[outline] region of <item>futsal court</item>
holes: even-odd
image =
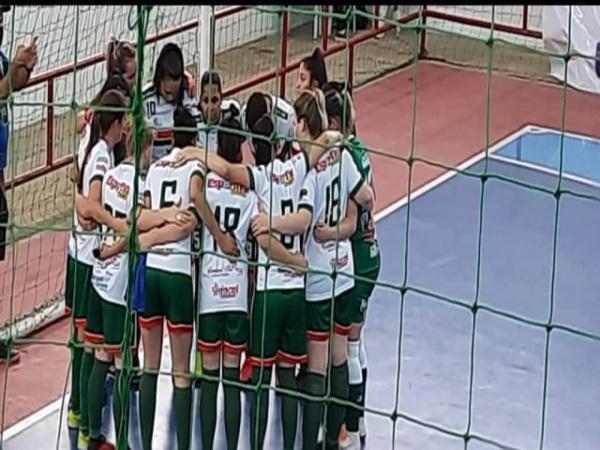
[[[458,105],[457,117],[449,117],[448,122],[469,116],[460,131],[432,119],[427,110],[453,104],[460,91],[438,99],[436,91],[444,87],[428,81],[438,79],[448,88],[460,75],[476,84],[483,82],[483,74],[421,63],[422,88],[415,154],[425,156],[429,151],[458,170],[414,166],[409,201],[406,163],[379,154],[374,157],[376,187],[378,191],[377,231],[382,253],[381,286],[376,289],[369,306],[365,337],[369,362],[367,402],[367,449],[399,448],[404,449],[464,449],[464,435],[469,434],[468,448],[481,450],[501,447],[538,448],[543,409],[546,415],[544,449],[593,449],[600,440],[597,418],[600,413],[600,387],[596,381],[600,368],[600,342],[567,330],[571,328],[592,334],[599,326],[598,301],[597,250],[600,246],[600,211],[595,202],[575,194],[600,195],[600,140],[519,122],[523,110],[499,124],[509,131],[493,130],[493,140],[486,149],[481,117],[475,118],[484,93],[481,89],[471,105]],[[410,79],[413,70],[404,70],[363,87],[357,92],[358,130],[371,146],[390,149],[398,155],[407,153],[410,128],[398,127],[392,131],[382,115],[394,107],[399,123],[409,123],[411,94],[397,89]],[[60,399],[4,431],[4,450],[53,448],[59,434],[59,449],[73,449],[66,427],[66,395],[64,405]],[[175,449],[170,377],[161,376],[158,390],[155,449]],[[273,397],[265,448],[281,448],[276,401]],[[137,393],[131,395],[130,443],[135,450],[141,448],[137,412]],[[498,77],[497,85],[516,92],[528,84]],[[249,417],[244,413],[240,443],[248,443]],[[545,100],[552,103],[561,96],[558,87],[535,87],[552,93]],[[556,214],[557,199],[551,192],[558,187],[561,156],[562,168],[560,206]],[[225,448],[223,423],[217,430],[218,448]],[[544,103],[526,106],[543,112],[534,116],[543,122]],[[162,370],[169,371],[168,351],[165,347]],[[199,448],[199,424],[194,425],[195,448]],[[524,98],[540,95],[533,90],[522,89]],[[104,422],[111,426],[109,407]],[[248,410],[248,399],[243,397],[243,409]],[[396,97],[384,101],[392,91]],[[520,104],[514,99],[506,107]]]

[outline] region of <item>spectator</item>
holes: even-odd
[[[14,58],[11,64],[7,57],[2,51],[3,25],[4,13],[10,11],[10,6],[3,4],[0,8],[0,261],[5,260],[6,236],[6,228],[8,221],[8,207],[6,198],[4,170],[7,164],[7,156],[9,145],[9,117],[7,100],[10,94],[23,88],[29,80],[32,71],[37,61],[37,54],[36,37],[28,46],[18,45]],[[16,362],[20,354],[5,342],[0,342],[0,363],[5,361]]]

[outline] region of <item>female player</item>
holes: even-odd
[[[352,306],[349,294],[354,286],[354,278],[342,275],[332,280],[333,267],[337,267],[337,272],[353,275],[353,259],[349,240],[342,240],[336,243],[319,244],[312,235],[315,225],[322,221],[331,226],[336,226],[341,217],[345,217],[348,198],[353,199],[368,210],[373,208],[373,194],[371,188],[365,184],[348,152],[334,148],[328,150],[306,176],[302,188],[297,212],[271,217],[271,228],[278,232],[289,235],[306,233],[305,251],[310,267],[318,269],[320,273],[308,272],[306,279],[306,303],[308,346],[308,370],[306,382],[306,393],[319,397],[325,394],[325,381],[329,357],[328,342],[332,325],[330,321],[332,308],[334,318],[332,350],[331,393],[335,398],[346,399],[348,392],[347,339],[350,326],[349,310]],[[303,141],[316,139],[328,126],[323,95],[320,90],[302,93],[294,104],[298,120],[296,132],[298,138]],[[304,411],[303,432],[303,445],[305,449],[314,449],[322,416],[322,404],[318,402],[306,402]],[[345,408],[333,404],[327,411],[327,447],[337,448],[339,431],[344,419]],[[267,214],[261,214],[253,222],[253,232],[260,233],[270,229]]]
[[[352,295],[354,306],[352,310],[352,324],[348,338],[349,396],[349,400],[364,407],[366,376],[366,354],[362,333],[368,302],[379,274],[380,266],[380,254],[375,234],[371,212],[355,204],[351,201],[348,206],[349,211],[359,208],[357,214],[349,215],[340,223],[339,230],[320,222],[315,229],[315,237],[318,242],[324,242],[350,238],[354,262],[354,270],[357,277]],[[373,188],[372,170],[368,153],[364,144],[350,131],[354,129],[355,111],[350,93],[339,84],[325,91],[326,109],[331,129],[342,131],[347,138],[346,147],[364,180]],[[345,423],[348,436],[339,444],[342,449],[359,450],[366,435],[363,421],[362,430],[364,434],[360,434],[360,421],[364,419],[362,409],[349,408],[346,413]],[[364,278],[372,281],[363,281]]]
[[[147,255],[144,311],[140,313],[140,323],[144,348],[144,368],[140,388],[140,415],[143,449],[150,450],[152,446],[154,420],[156,405],[157,372],[160,366],[162,350],[163,322],[166,317],[171,343],[177,442],[179,450],[187,450],[190,442],[191,390],[189,367],[194,315],[194,303],[191,270],[191,233],[176,242],[152,247],[153,252]],[[175,132],[173,150],[150,166],[147,177],[144,203],[147,208],[159,209],[179,203],[199,216],[193,223],[193,229],[201,219],[223,251],[229,255],[238,256],[235,239],[221,230],[204,197],[204,170],[199,162],[190,162],[182,166],[175,165],[180,148],[196,144],[197,133],[195,129],[196,120],[183,106],[175,109],[173,122],[175,127],[189,129]]]
[[[264,386],[260,396],[253,399],[252,430],[258,432],[252,435],[252,448],[262,449],[268,414],[268,388],[271,379],[273,363],[277,363],[277,377],[280,387],[291,390],[297,389],[294,371],[296,364],[306,360],[305,333],[304,276],[293,270],[275,265],[266,270],[269,249],[259,236],[259,263],[257,287],[257,295],[252,310],[250,355],[246,360],[251,371],[253,385],[261,382]],[[297,211],[300,189],[307,172],[319,159],[326,149],[341,138],[340,132],[324,132],[309,150],[284,161],[282,156],[285,152],[284,143],[280,140],[273,150],[269,141],[259,137],[271,137],[274,128],[271,117],[265,114],[256,121],[254,129],[258,136],[252,140],[252,151],[258,167],[247,166],[212,153],[207,154],[203,149],[185,149],[180,156],[181,162],[191,159],[206,160],[208,169],[229,181],[255,192],[262,207],[267,211],[278,214]],[[284,449],[293,449],[296,433],[297,411],[297,399],[287,395],[282,398],[282,421]],[[274,234],[289,251],[302,254],[302,236],[289,236]],[[282,261],[274,254],[275,246],[271,246],[271,259]],[[263,346],[262,331],[265,326],[266,333]]]
[[[162,49],[156,63],[156,67],[152,82],[144,88],[143,92],[145,116],[148,127],[156,130],[153,145],[152,163],[169,153],[173,147],[174,134],[172,129],[175,109],[179,106],[185,107],[195,120],[194,127],[197,127],[201,120],[201,115],[193,98],[190,94],[190,80],[186,75],[183,54],[179,46],[174,43],[168,43]]]
[[[299,67],[296,85],[296,92],[301,93],[306,90],[322,89],[324,85],[328,82],[326,67],[323,54],[320,48],[316,47],[311,54],[303,58]]]
[[[68,419],[69,426],[74,428],[79,427],[79,446],[87,449],[88,433],[89,427],[87,397],[88,380],[93,361],[93,348],[87,344],[84,351],[80,346],[84,336],[89,309],[92,269],[94,261],[93,252],[99,241],[99,236],[92,234],[81,234],[83,230],[75,212],[74,216],[75,232],[69,239],[69,255],[67,259],[66,300],[67,307],[72,309],[75,327],[77,332],[73,338],[78,346],[73,349],[72,378],[72,388]],[[126,99],[119,91],[111,90],[104,94],[100,102],[101,106],[114,108],[114,111],[98,111],[94,116],[88,141],[83,143],[79,158],[80,164],[79,177],[77,181],[77,189],[80,194],[100,204],[102,181],[106,173],[113,165],[113,148],[122,138],[124,122],[124,110],[127,105]]]

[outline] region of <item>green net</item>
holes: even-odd
[[[406,194],[404,228],[397,238],[405,241],[394,280],[374,280],[354,275],[354,280],[374,284],[379,291],[393,291],[399,304],[398,334],[392,337],[388,356],[396,358],[395,373],[390,375],[389,395],[394,399],[393,409],[355,405],[344,395],[335,395],[333,327],[329,331],[324,395],[313,395],[269,384],[233,381],[223,373],[216,376],[202,372],[199,353],[193,350],[189,372],[157,371],[161,375],[213,382],[259,395],[271,391],[307,402],[321,402],[326,418],[331,408],[360,409],[372,416],[389,420],[392,438],[377,448],[400,448],[397,436],[398,423],[414,425],[457,440],[462,448],[526,448],[475,430],[474,404],[478,343],[478,322],[483,312],[545,332],[538,434],[530,447],[546,448],[548,429],[548,398],[552,334],[561,332],[595,342],[600,341],[597,332],[556,321],[555,308],[560,207],[566,197],[597,201],[594,191],[581,189],[564,179],[564,134],[561,134],[556,185],[550,187],[501,174],[490,167],[490,149],[499,135],[508,131],[495,114],[503,88],[494,76],[500,75],[524,79],[527,84],[559,84],[548,75],[548,56],[570,60],[574,53],[568,46],[563,54],[549,55],[538,36],[515,36],[505,27],[522,25],[522,7],[456,6],[441,7],[405,5],[392,8],[381,6],[368,11],[353,6],[340,13],[321,6],[272,6],[236,7],[236,16],[225,7],[212,6],[211,66],[225,77],[225,93],[244,103],[255,90],[295,97],[296,77],[291,74],[334,21],[345,24],[346,40],[323,42],[329,80],[349,81],[356,89],[402,67],[411,72],[409,83],[395,88],[410,93],[409,99],[394,111],[404,132],[394,149],[370,145],[369,154],[398,169],[398,176],[382,185],[401,185]],[[137,66],[133,98],[127,112],[131,115],[135,149],[135,177],[142,173],[142,137],[148,125],[143,96],[144,86],[150,80],[164,39],[172,39],[182,48],[187,69],[199,83],[200,40],[197,34],[199,7],[130,7],[58,6],[54,7],[16,7],[4,16],[8,54],[14,54],[15,45],[35,35],[41,35],[38,70],[47,76],[32,79],[28,88],[3,100],[10,112],[9,164],[5,177],[11,180],[7,198],[11,214],[6,226],[10,248],[3,275],[4,285],[0,302],[0,334],[7,347],[45,346],[82,347],[71,326],[69,341],[40,334],[41,327],[63,316],[65,250],[69,233],[73,232],[74,189],[67,172],[79,142],[76,130],[77,114],[84,109],[102,110],[88,105],[106,79],[101,56],[88,56],[103,51],[111,34],[135,42]],[[540,320],[482,301],[481,289],[486,215],[486,194],[492,182],[503,182],[545,195],[554,202],[547,318]],[[470,314],[470,330],[465,421],[458,427],[417,416],[403,407],[401,388],[406,330],[405,305],[410,294],[422,296],[427,302],[450,304]],[[411,233],[415,226],[413,199],[424,169],[436,174],[448,172],[479,182],[475,268],[475,282],[473,298],[457,297],[411,281]],[[419,91],[435,81],[423,76],[431,63],[455,69],[469,68],[483,73],[477,96],[480,128],[476,145],[484,151],[482,170],[466,168],[441,151],[419,150],[423,102]],[[128,449],[130,384],[136,372],[130,351],[123,351],[123,370],[116,381],[115,394],[124,406],[116,437],[117,448]],[[136,264],[140,255],[137,230],[128,234],[129,283],[127,309],[131,313]],[[561,131],[567,129],[570,89],[565,81],[555,113]],[[321,270],[309,265],[305,272],[332,276],[334,286],[349,276],[342,272]],[[126,320],[122,348],[129,349],[135,341],[135,324]],[[534,29],[541,28],[541,7],[532,7],[524,15]],[[289,137],[273,134],[268,138],[243,131],[233,132],[273,144]],[[336,262],[344,207],[336,204]],[[6,421],[11,383],[4,381],[2,423]],[[453,14],[491,23],[489,27],[449,20]],[[222,253],[201,247],[190,255],[199,261],[207,254],[223,258]],[[268,325],[265,314],[260,329],[261,347],[264,351]],[[261,264],[245,257],[232,259],[238,264],[256,268]],[[277,266],[269,243],[266,267]],[[209,133],[226,130],[219,125],[208,125],[201,133]],[[536,111],[524,111],[527,123],[537,121]],[[130,213],[131,230],[136,230],[138,215]],[[257,378],[261,381],[268,368],[260,363]],[[355,30],[363,19],[371,24],[364,30]],[[59,416],[61,425],[66,415],[64,402]],[[334,308],[329,310],[329,323],[335,322]],[[257,423],[250,438],[258,442]],[[201,280],[195,280],[195,293],[202,289]],[[61,378],[65,393],[69,375]],[[138,185],[134,183],[134,198],[138,198]],[[7,364],[5,381],[11,373]]]

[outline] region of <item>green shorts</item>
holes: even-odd
[[[191,332],[193,328],[194,306],[193,288],[191,276],[152,268],[146,268],[145,301],[144,311],[138,315],[141,328],[149,329],[163,324],[163,318],[167,318],[167,326],[170,333],[183,332]]]
[[[248,338],[248,316],[246,312],[231,311],[226,312],[221,312],[202,314],[198,316],[198,339],[197,346],[199,351],[206,352],[213,352],[222,349],[229,353],[240,354],[246,349]]]
[[[257,292],[254,301],[251,319],[251,344],[250,357],[252,365],[259,365],[262,360],[265,365],[271,365],[277,360],[292,364],[300,363],[306,361],[306,317],[305,294],[304,289],[294,289],[292,290],[274,290]],[[264,325],[264,346],[263,343],[263,323]]]
[[[307,334],[309,340],[318,341],[325,341],[329,339],[332,326],[331,321],[331,316],[332,300],[324,300],[320,301],[306,301],[306,312]],[[354,305],[352,301],[352,295],[353,289],[351,289],[334,298],[334,304],[333,318],[334,322],[334,332],[338,334],[345,335],[349,334],[352,321],[351,318]]]
[[[98,345],[102,344],[105,351],[115,354],[120,354],[124,335],[125,320],[127,311],[125,306],[103,300],[92,286],[88,304],[88,314],[85,331],[85,337],[86,341]],[[135,338],[130,345],[135,346]],[[130,319],[133,323],[133,314]]]
[[[65,290],[65,305],[68,312],[72,313],[76,327],[80,328],[84,328],[86,323],[87,308],[88,298],[92,289],[91,282],[93,266],[80,262],[68,255],[67,260],[67,264]]]
[[[361,323],[364,321],[369,299],[373,291],[380,272],[380,266],[378,265],[377,267],[364,273],[356,273],[356,275],[372,280],[372,282],[368,282],[363,280],[355,280],[355,286],[351,293],[351,301],[353,304],[351,311],[351,319],[352,323]]]

